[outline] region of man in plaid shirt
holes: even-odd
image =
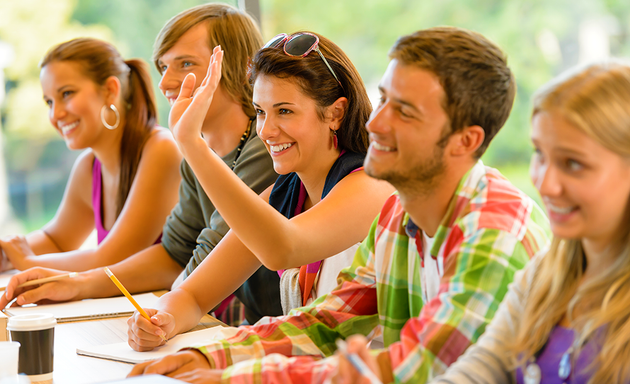
[[[420,31],[399,39],[390,52],[391,61],[379,87],[381,99],[368,124],[371,144],[365,163],[366,173],[395,185],[397,192],[386,203],[356,255],[352,265],[340,272],[337,289],[308,306],[294,310],[288,316],[263,319],[253,326],[244,327],[233,337],[136,367],[132,373],[163,373],[188,381],[245,383],[256,382],[318,383],[325,381],[338,364],[335,340],[359,333],[383,342],[385,347],[374,350],[384,382],[423,383],[443,372],[482,334],[498,308],[516,271],[547,243],[548,222],[540,208],[528,197],[513,186],[495,170],[484,166],[479,159],[508,116],[514,99],[515,83],[502,52],[481,35],[460,29],[444,27]]]

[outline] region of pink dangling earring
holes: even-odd
[[[333,136],[333,145],[335,149],[338,149],[338,139],[336,130],[333,130],[331,129]]]

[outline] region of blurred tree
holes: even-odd
[[[498,167],[522,189],[535,194],[528,180],[527,164],[531,150],[529,140],[530,99],[534,91],[558,72],[577,63],[583,51],[579,37],[585,25],[595,20],[609,37],[611,55],[630,55],[630,0],[481,0],[473,2],[466,0],[445,0],[438,2],[424,2],[413,0],[363,0],[323,1],[261,0],[263,36],[267,39],[280,32],[291,32],[304,29],[316,31],[332,39],[350,56],[362,75],[370,94],[376,97],[376,86],[388,63],[387,52],[398,37],[423,28],[440,25],[452,25],[478,31],[497,43],[504,49],[517,79],[518,93],[510,119],[484,157],[486,163]],[[68,155],[48,123],[46,108],[41,99],[37,64],[47,49],[57,43],[79,36],[92,36],[112,41],[126,58],[139,57],[149,62],[157,93],[158,73],[150,62],[154,39],[165,22],[180,11],[206,1],[199,0],[181,0],[177,2],[162,0],[19,0],[0,0],[0,38],[15,47],[15,61],[6,71],[9,88],[3,113],[9,173],[21,177],[18,188],[40,189],[40,199],[60,199],[60,192],[44,193],[41,185],[35,188],[32,183],[65,183],[73,157]],[[157,99],[162,125],[167,121],[168,105],[158,94]],[[30,197],[31,206],[38,207],[37,199]],[[237,5],[237,0],[228,0],[228,4]]]
[[[527,166],[531,152],[529,137],[530,101],[535,90],[562,70],[578,63],[578,36],[581,25],[588,20],[605,18],[618,21],[619,30],[609,30],[612,55],[630,55],[630,0],[516,0],[512,1],[494,0],[482,0],[473,2],[466,0],[447,0],[436,2],[406,0],[394,1],[365,0],[319,1],[261,0],[263,33],[267,39],[280,32],[292,32],[305,29],[315,31],[329,37],[347,53],[361,73],[370,93],[375,94],[377,84],[388,63],[387,52],[399,36],[432,26],[451,25],[477,31],[497,43],[507,53],[509,63],[516,77],[518,91],[511,116],[484,156],[485,163],[504,169],[518,186],[535,194],[527,175]]]

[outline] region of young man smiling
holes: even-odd
[[[398,191],[386,203],[351,265],[340,273],[337,288],[311,305],[292,311],[289,316],[264,319],[226,341],[179,353],[159,361],[136,366],[131,373],[163,373],[186,379],[198,375],[211,381],[254,382],[323,382],[338,363],[339,357],[330,355],[335,351],[335,340],[357,333],[373,337],[382,335],[385,348],[374,351],[385,382],[423,383],[445,370],[482,334],[495,312],[516,272],[547,243],[548,222],[539,207],[494,170],[483,165],[479,158],[507,119],[514,99],[515,83],[502,52],[481,35],[456,28],[433,28],[400,38],[391,50],[391,61],[380,84],[381,100],[367,126],[372,141],[364,166],[369,175],[390,182]],[[200,367],[209,369],[179,374]]]

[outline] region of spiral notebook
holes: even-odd
[[[9,307],[3,310],[6,315],[11,316],[44,312],[53,314],[59,323],[87,320],[130,316],[136,310],[125,296],[111,298],[89,299],[78,301],[54,304],[25,306],[21,307]],[[153,308],[159,298],[152,293],[146,293],[132,296],[142,308]]]
[[[178,335],[169,340],[166,344],[151,351],[145,352],[139,352],[134,350],[125,342],[95,346],[90,346],[86,348],[77,348],[76,353],[80,355],[110,360],[127,363],[136,364],[164,357],[177,352],[183,348],[197,346],[207,345],[213,341],[221,340],[233,336],[239,330],[234,327],[228,327],[216,326],[211,328],[186,333]]]

